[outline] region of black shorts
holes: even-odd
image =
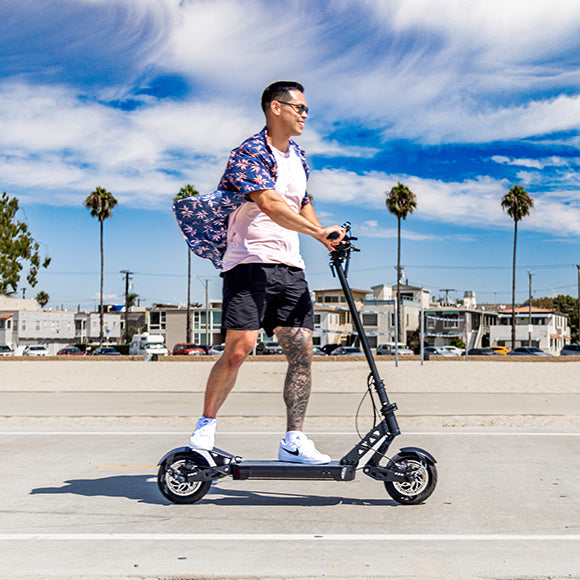
[[[262,327],[269,337],[277,326],[313,329],[313,308],[307,283],[302,269],[280,264],[249,263],[251,264],[241,264],[223,274],[222,334],[227,330],[258,330]]]

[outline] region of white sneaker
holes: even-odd
[[[191,449],[212,450],[215,444],[215,436],[217,423],[215,419],[208,419],[203,417],[198,420],[195,430],[190,438],[189,445]]]
[[[321,453],[315,448],[314,442],[307,438],[305,434],[301,434],[297,439],[291,442],[287,442],[286,439],[281,439],[278,456],[279,461],[307,464],[323,464],[328,463],[332,460],[329,456]]]

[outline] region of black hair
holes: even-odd
[[[295,81],[278,81],[269,85],[263,92],[261,98],[261,105],[263,112],[267,111],[271,102],[278,100],[281,98],[285,99],[288,98],[290,91],[296,90],[304,94],[304,89],[303,85]]]

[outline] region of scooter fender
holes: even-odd
[[[406,447],[399,450],[401,454],[411,455],[416,457],[421,460],[425,460],[427,463],[434,464],[436,463],[436,459],[428,452],[422,448],[414,447]]]
[[[163,457],[158,463],[158,465],[162,465],[165,461],[170,460],[169,462],[173,461],[174,456],[179,454],[188,453],[194,456],[198,455],[204,458],[209,466],[214,467],[216,466],[216,463],[210,452],[208,451],[198,449],[194,450],[187,446],[176,448],[166,453]]]

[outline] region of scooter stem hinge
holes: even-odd
[[[385,417],[395,412],[398,408],[396,403],[391,403],[384,405],[382,408],[382,413]]]

